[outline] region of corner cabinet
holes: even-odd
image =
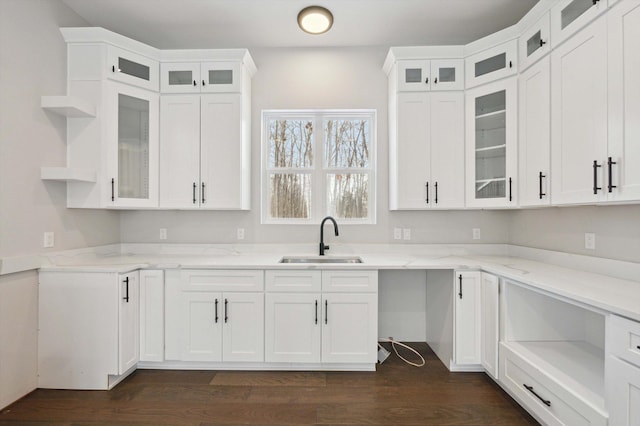
[[[466,88],[474,87],[513,75],[517,74],[518,70],[518,58],[517,54],[518,46],[518,40],[514,39],[471,55],[465,59],[466,82]]]
[[[467,207],[517,207],[517,77],[512,77],[466,91],[466,169],[467,173],[466,194]]]

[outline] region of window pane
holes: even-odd
[[[270,217],[275,218],[309,218],[311,213],[311,175],[307,174],[270,174],[270,197],[269,201]]]
[[[327,204],[328,214],[340,218],[357,218],[364,219],[368,217],[368,197],[369,193],[368,182],[369,174],[348,173],[350,174],[327,174]]]
[[[324,124],[325,132],[325,157],[327,168],[363,168],[369,166],[370,123],[369,120],[325,120]]]
[[[269,168],[307,168],[313,166],[313,124],[312,120],[303,119],[283,120],[271,119],[269,122],[269,155],[267,162]]]

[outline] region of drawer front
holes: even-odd
[[[500,377],[501,383],[513,393],[525,406],[530,412],[534,414],[546,424],[553,425],[580,426],[585,425],[607,425],[607,420],[584,404],[582,404],[564,388],[542,373],[503,344],[501,344],[500,349],[501,362]]]
[[[273,292],[321,292],[321,271],[313,271],[297,270],[293,271],[267,270],[265,273],[265,283],[266,291]]]
[[[332,271],[322,271],[322,291],[325,292],[378,292],[378,275],[377,271],[358,271],[350,270],[340,271],[334,270]]]
[[[182,290],[187,291],[213,292],[228,291],[238,292],[245,291],[264,291],[264,272],[261,270],[182,270],[181,277],[181,286]]]
[[[607,349],[611,354],[627,361],[639,367],[640,367],[640,323],[610,314],[607,319]]]

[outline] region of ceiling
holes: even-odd
[[[62,0],[92,26],[100,26],[161,49],[182,48],[239,48],[272,47],[453,45],[464,44],[514,24],[536,4],[538,0],[302,0]],[[298,29],[296,18],[300,9],[313,4],[327,7],[334,15],[334,25],[328,33],[321,35],[309,35]]]

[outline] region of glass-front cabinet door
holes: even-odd
[[[130,52],[126,50],[117,48],[113,46],[109,46],[107,51],[108,61],[108,65],[107,76],[111,79],[133,85],[150,90],[157,91],[159,86],[158,80],[159,68],[158,62],[154,60],[141,55]]]
[[[116,207],[153,207],[158,205],[158,155],[159,141],[158,136],[159,94],[118,84],[114,84],[111,92],[111,98],[114,109],[114,128],[110,129],[108,165],[109,175],[106,180],[109,187],[107,204]]]
[[[242,64],[238,61],[219,61],[215,62],[201,63],[201,92],[212,92],[217,93],[221,92],[232,93],[241,91],[242,83],[242,77],[241,72]]]
[[[431,90],[435,91],[454,90],[464,90],[464,59],[439,59],[439,60],[430,60],[430,74],[432,79]]]
[[[162,63],[160,75],[160,89],[162,93],[200,93],[202,85],[200,74],[200,62],[194,63]]]
[[[553,48],[578,31],[591,21],[607,10],[608,4],[608,0],[560,0],[551,10],[551,32]]]
[[[429,60],[400,60],[397,65],[398,91],[429,91],[432,83],[430,74],[431,70]]]
[[[542,17],[536,23],[524,32],[519,39],[520,65],[520,73],[550,52],[550,23],[549,12]]]
[[[473,87],[503,78],[517,73],[517,45],[518,41],[515,39],[510,41],[477,53],[466,58],[465,60],[466,88]]]
[[[514,77],[509,79],[490,84],[467,92],[466,106],[467,110],[467,205],[474,207],[487,207],[516,206],[516,176],[517,158],[516,154],[517,132],[516,97],[517,79]]]

